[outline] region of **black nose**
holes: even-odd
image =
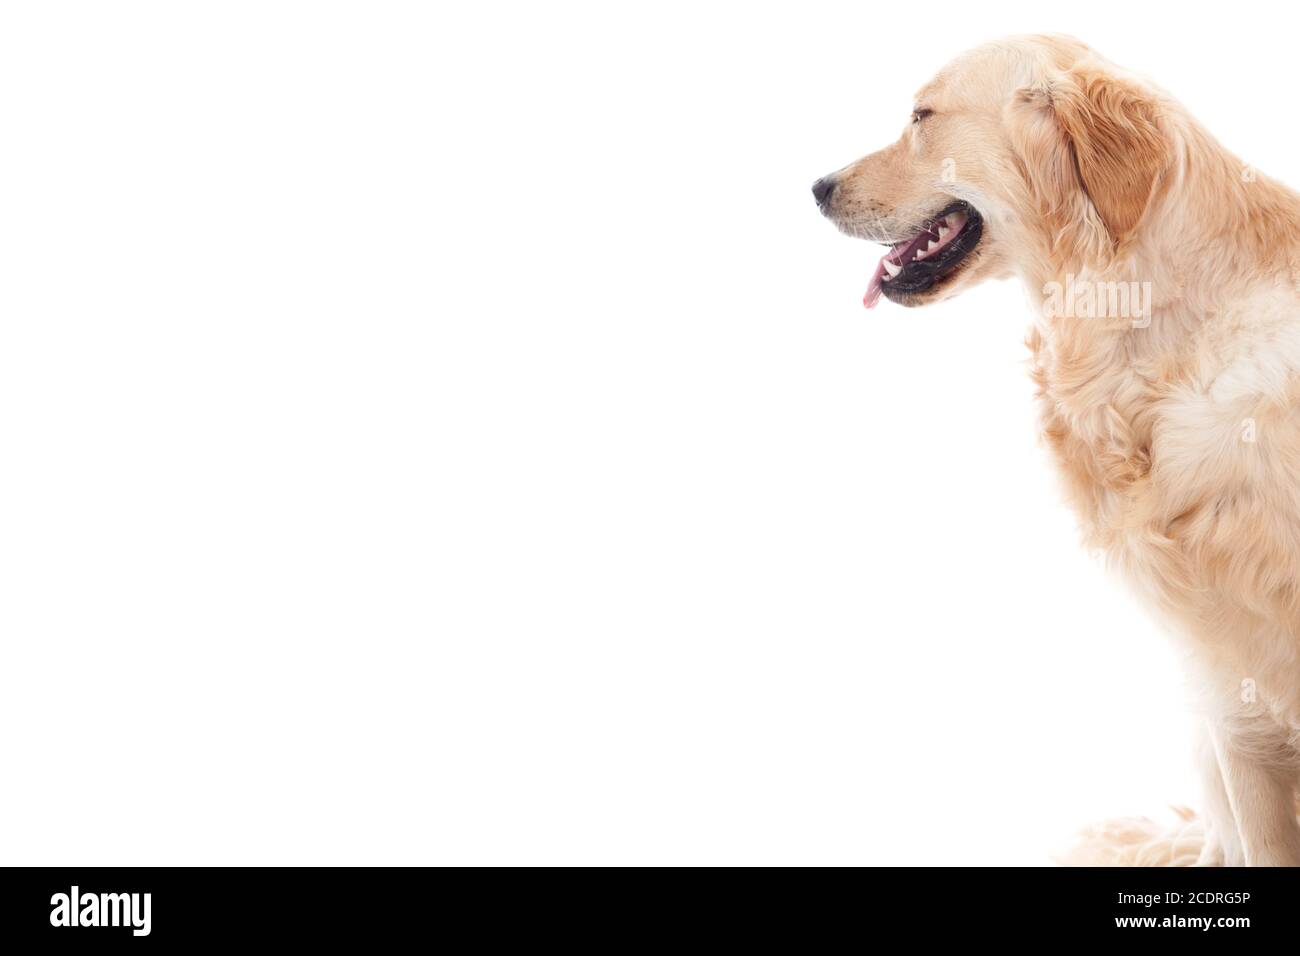
[[[831,177],[825,177],[817,180],[812,187],[812,193],[818,205],[821,206],[828,202],[835,188],[835,180]]]

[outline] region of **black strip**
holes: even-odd
[[[577,869],[560,874],[414,869],[87,869],[5,869],[0,897],[0,936],[5,944],[82,945],[95,949],[253,942],[318,943],[331,947],[444,942],[462,935],[489,944],[520,936],[536,944],[653,942],[682,943],[755,941],[803,946],[840,942],[847,933],[859,943],[895,938],[917,942],[1032,941],[1055,945],[1099,938],[1159,944],[1198,938],[1223,948],[1271,939],[1294,940],[1300,872],[1279,870],[839,869],[812,874],[788,872],[614,872],[597,878]],[[75,884],[81,893],[150,893],[150,935],[135,937],[132,927],[53,927],[51,896],[68,893]],[[1250,925],[1193,927],[1187,921],[1243,919]],[[1117,920],[1149,921],[1151,925],[1117,925]]]

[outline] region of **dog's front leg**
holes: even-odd
[[[1213,740],[1213,731],[1207,722],[1198,741],[1195,757],[1204,798],[1203,813],[1206,824],[1205,842],[1195,866],[1244,866],[1245,857],[1234,814],[1224,782]]]
[[[1296,818],[1294,764],[1287,758],[1285,738],[1278,739],[1276,732],[1266,734],[1255,727],[1242,731],[1218,727],[1213,731],[1214,747],[1227,796],[1241,841],[1245,864],[1249,866],[1300,866],[1300,827]]]

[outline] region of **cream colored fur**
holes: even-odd
[[[1175,100],[1068,38],[1027,36],[985,46],[954,61],[917,95],[922,114],[895,144],[840,171],[828,214],[846,233],[895,242],[955,197],[972,203],[986,219],[981,245],[952,278],[925,294],[894,299],[910,306],[946,298],[985,278],[1015,276],[1038,309],[1028,340],[1041,404],[1041,425],[1089,544],[1101,548],[1181,636],[1203,720],[1204,838],[1194,856],[1200,864],[1300,865],[1300,835],[1295,802],[1300,773],[1300,295],[1300,196],[1227,153]],[[1044,290],[1071,277],[1084,281],[1150,282],[1153,309],[1149,321],[1048,315]],[[1192,825],[1164,842],[1137,824],[1095,833],[1082,862],[1188,862],[1200,835]]]

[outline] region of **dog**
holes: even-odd
[[[1194,861],[1200,865],[1300,865],[1296,796],[1300,764],[1300,195],[1229,154],[1176,100],[1069,37],[1033,36],[995,42],[959,56],[919,90],[900,140],[815,182],[817,207],[844,233],[888,247],[869,282],[863,304],[873,308],[881,297],[910,308],[942,301],[990,278],[1019,278],[1037,305],[1028,339],[1041,428],[1089,546],[1101,549],[1185,642],[1203,737],[1198,748],[1204,799],[1205,836]]]

